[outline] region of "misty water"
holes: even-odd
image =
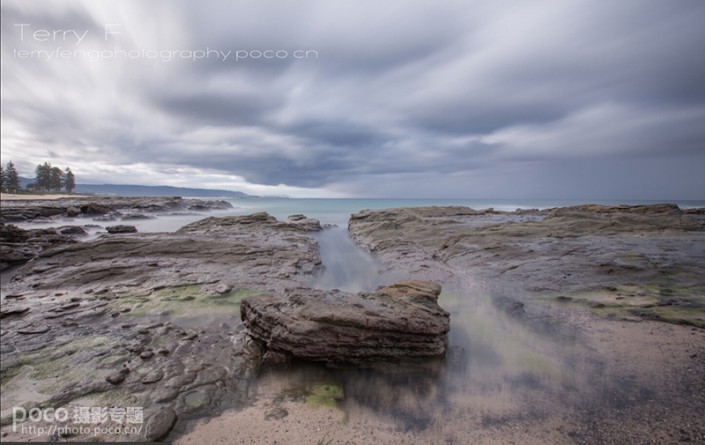
[[[373,255],[357,246],[349,236],[347,230],[342,227],[333,227],[324,230],[314,235],[319,245],[319,250],[323,266],[323,270],[312,282],[313,287],[326,290],[335,289],[352,292],[371,291],[382,285],[391,283],[400,278],[402,274],[383,271],[383,267]]]
[[[488,294],[482,282],[475,281],[470,273],[451,286],[446,286],[438,303],[452,315],[448,351],[445,358],[411,363],[380,363],[372,369],[330,369],[313,363],[296,363],[291,370],[266,372],[258,380],[258,398],[275,400],[290,392],[305,392],[319,385],[334,385],[342,389],[344,397],[339,403],[349,422],[383,421],[394,426],[397,431],[407,431],[440,437],[450,434],[470,422],[481,428],[494,428],[512,422],[529,422],[564,417],[582,407],[635,402],[645,391],[612,372],[594,352],[583,344],[575,326],[524,313],[522,304],[506,304],[505,300]],[[324,270],[313,286],[323,289],[339,289],[353,292],[369,291],[402,278],[413,278],[401,271],[385,271],[372,254],[360,248],[349,238],[346,229],[338,227],[317,234]]]

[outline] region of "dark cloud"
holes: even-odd
[[[256,191],[319,194],[338,192],[376,196],[505,197],[702,197],[705,148],[705,3],[699,0],[646,3],[634,0],[599,5],[589,1],[435,2],[330,2],[307,0],[301,2],[137,1],[114,2],[69,0],[42,6],[20,1],[2,1],[2,156],[28,168],[52,151],[57,162],[76,164],[86,178],[123,180],[129,165],[145,177],[189,183],[188,174],[194,175],[194,185],[231,183]],[[230,52],[230,59],[151,58],[146,56],[95,61],[81,55],[64,59],[17,59],[13,50],[75,49],[65,42],[19,41],[16,23],[30,23],[35,28],[87,30],[88,37],[78,50],[176,51],[186,55],[195,50]],[[234,61],[235,51],[279,50],[288,57],[268,59],[249,57]],[[119,23],[121,35],[105,40],[104,25]],[[291,56],[295,50],[315,50],[315,57],[300,60]]]

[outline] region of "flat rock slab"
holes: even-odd
[[[300,288],[278,295],[263,295],[244,299],[241,304],[241,316],[251,335],[265,344],[269,350],[285,353],[297,358],[315,361],[321,361],[333,366],[342,365],[371,366],[382,360],[395,361],[443,356],[446,352],[450,315],[436,303],[442,289],[438,284],[421,281],[401,281],[395,284],[378,288],[375,292],[354,294],[335,290],[327,291]]]

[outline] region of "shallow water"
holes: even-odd
[[[318,385],[333,385],[342,389],[343,399],[336,402],[349,421],[361,424],[374,420],[387,422],[397,430],[440,437],[450,434],[461,425],[474,428],[493,428],[518,422],[545,422],[549,419],[571,418],[584,407],[633,403],[650,395],[647,389],[618,375],[613,375],[595,352],[586,345],[574,325],[545,319],[540,314],[524,311],[523,306],[504,302],[488,295],[481,283],[469,282],[453,286],[446,285],[438,303],[451,314],[448,352],[443,359],[404,364],[382,363],[372,369],[329,369],[317,364],[299,363],[285,372],[268,372],[259,378],[259,394],[276,400],[291,394],[308,394]],[[351,291],[372,290],[379,284],[387,284],[404,277],[402,273],[381,273],[381,267],[374,257],[354,244],[342,228],[324,230],[318,237],[325,271],[314,285],[324,289],[337,288]]]
[[[383,271],[383,267],[375,257],[368,252],[358,247],[349,236],[347,230],[341,227],[331,227],[313,235],[319,244],[319,250],[323,266],[322,273],[315,277],[311,285],[316,288],[325,290],[336,289],[352,292],[371,291],[382,285],[390,284],[402,278],[404,274]]]

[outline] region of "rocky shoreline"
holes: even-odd
[[[323,266],[314,233],[323,229],[318,221],[297,214],[282,222],[267,214],[204,218],[173,233],[118,233],[83,242],[57,232],[33,233],[4,224],[1,231],[4,258],[7,244],[26,254],[13,264],[25,262],[3,286],[1,348],[3,440],[27,439],[10,430],[8,407],[144,406],[145,429],[138,435],[109,436],[110,440],[174,439],[194,428],[193,421],[234,408],[252,423],[250,408],[258,392],[257,375],[287,375],[294,360],[322,362],[332,366],[364,366],[413,358],[446,356],[439,365],[403,365],[352,379],[343,387],[346,399],[354,400],[381,377],[397,396],[377,401],[382,410],[397,410],[417,420],[425,398],[464,384],[466,368],[473,354],[488,354],[474,347],[446,349],[455,317],[466,317],[462,300],[439,299],[441,284],[447,296],[463,288],[491,296],[491,313],[520,330],[554,329],[550,335],[576,338],[579,330],[587,346],[600,337],[608,349],[585,347],[591,371],[595,362],[618,363],[619,338],[604,339],[601,333],[619,327],[641,331],[663,325],[685,338],[677,359],[638,358],[656,342],[635,338],[636,362],[621,364],[617,375],[635,373],[634,382],[652,379],[654,395],[650,404],[604,409],[624,419],[622,426],[594,417],[605,401],[588,397],[562,430],[552,429],[549,443],[626,443],[635,429],[658,440],[705,440],[705,431],[697,421],[705,411],[705,384],[701,379],[705,366],[705,212],[665,205],[630,207],[585,206],[537,211],[500,212],[459,207],[436,207],[364,211],[350,216],[349,235],[389,269],[413,279],[361,294],[311,289],[311,282]],[[76,208],[85,219],[96,209],[117,217],[219,208],[223,205],[175,199],[113,199],[112,204],[78,200],[39,205],[2,203],[2,221],[70,217]],[[428,443],[433,433],[448,444],[476,438],[471,431],[492,431],[495,426],[514,428],[526,423],[512,408],[501,414],[484,415],[476,424],[449,416],[446,424],[457,431],[449,440],[445,430],[378,436],[391,443]],[[298,410],[299,396],[276,397],[259,419],[260,429]],[[314,386],[312,392],[322,391],[339,405],[339,390]],[[531,396],[551,393],[527,377]],[[639,416],[661,416],[668,425],[640,423]],[[677,385],[655,378],[655,371],[672,373]],[[547,427],[548,418],[535,419],[527,431]],[[196,426],[191,434],[209,436],[208,426]],[[414,382],[415,396],[403,395],[408,382]],[[78,434],[61,440],[87,440],[93,437]]]

